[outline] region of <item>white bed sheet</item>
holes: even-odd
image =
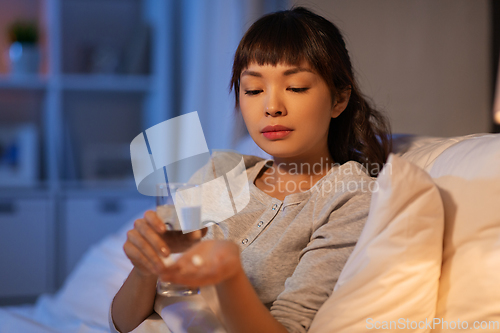
[[[35,304],[31,306],[20,306],[0,308],[0,333],[38,333],[53,332],[76,333],[96,333],[109,332],[108,319],[108,310],[114,296],[132,269],[132,265],[123,252],[123,245],[126,239],[126,233],[133,225],[134,218],[117,232],[90,248],[67,279],[62,288],[54,295],[45,294],[40,296]]]

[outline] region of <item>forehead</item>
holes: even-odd
[[[263,77],[266,72],[276,72],[280,73],[284,76],[288,76],[299,73],[305,73],[316,74],[316,71],[310,66],[308,62],[303,61],[299,64],[295,64],[279,63],[275,65],[269,64],[259,64],[256,62],[251,62],[247,67],[243,69],[240,75],[242,78],[246,76],[251,77]]]

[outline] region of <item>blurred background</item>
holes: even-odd
[[[198,110],[209,149],[241,149],[245,152],[259,152],[249,142],[242,121],[233,108],[234,100],[228,89],[234,52],[245,30],[262,14],[301,4],[335,22],[344,34],[362,90],[389,117],[394,132],[433,136],[452,136],[499,131],[493,120],[493,102],[498,63],[500,8],[496,0],[377,0],[316,0],[312,1],[266,0],[0,0],[0,268],[0,305],[32,302],[39,293],[56,291],[87,249],[93,244],[154,205],[154,198],[140,196],[135,187],[130,160],[130,141],[146,129],[169,118]]]

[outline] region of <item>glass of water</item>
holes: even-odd
[[[166,237],[173,243],[181,243],[186,240],[185,232],[186,233],[200,229],[201,211],[201,187],[195,184],[183,183],[160,183],[156,185],[156,211],[159,218],[166,224],[167,228]],[[164,296],[185,296],[194,295],[199,293],[199,288],[194,288],[165,281],[159,279],[157,285],[157,293]],[[183,253],[172,253],[167,257],[162,258],[165,265],[172,265]],[[188,248],[181,248],[180,251],[184,251]],[[198,239],[191,242],[200,241]]]

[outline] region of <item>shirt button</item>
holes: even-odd
[[[261,221],[258,223],[258,227],[261,227],[264,223],[265,222]]]
[[[242,240],[242,244],[244,244],[248,243],[248,239],[246,238]]]
[[[274,204],[272,208],[272,210],[276,210],[276,209],[278,205],[276,204]]]

